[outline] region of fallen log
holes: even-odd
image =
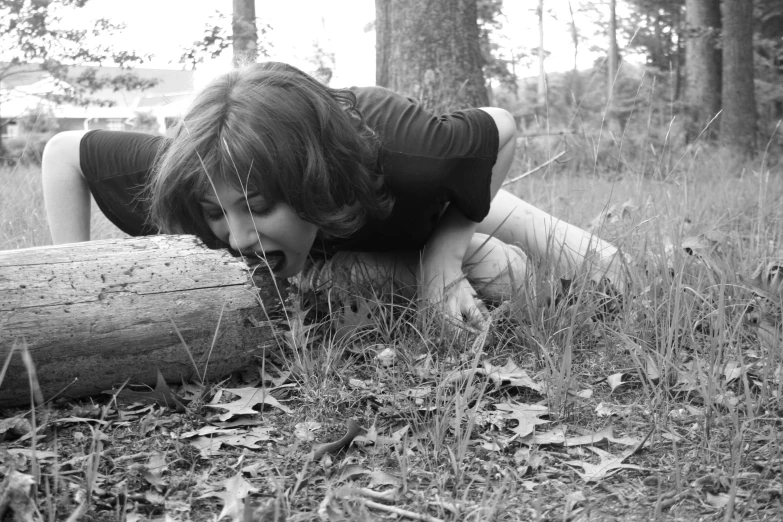
[[[28,373],[18,352],[23,343],[32,356],[41,390],[46,400],[58,395],[77,397],[95,395],[127,382],[155,385],[158,369],[168,383],[201,378],[212,382],[253,362],[281,338],[266,314],[280,302],[273,276],[251,271],[247,265],[224,250],[210,250],[193,236],[151,236],[6,251],[0,251],[0,365],[11,356],[5,377],[0,386],[0,407],[30,405]]]

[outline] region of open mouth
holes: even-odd
[[[278,250],[276,251],[265,252],[264,254],[256,254],[257,264],[266,264],[274,272],[279,272],[286,266],[286,257],[283,251]]]
[[[274,251],[266,253],[266,260],[269,265],[274,272],[279,272],[285,268],[287,261],[285,253],[281,251]]]
[[[250,254],[244,256],[245,261],[249,267],[254,268],[264,265],[268,266],[273,272],[279,272],[285,268],[287,261],[285,253],[279,250],[262,253]]]

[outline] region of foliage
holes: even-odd
[[[159,134],[160,125],[156,117],[153,113],[147,112],[137,111],[131,121],[131,130],[139,132],[144,132],[152,134]]]
[[[308,61],[315,67],[311,74],[322,83],[325,85],[329,85],[333,76],[335,64],[335,54],[326,50],[321,46],[320,42],[316,40],[313,43],[313,53]]]
[[[36,133],[48,134],[52,135],[59,130],[59,123],[49,109],[41,107],[36,110],[30,111],[16,119],[21,134]]]
[[[622,27],[629,43],[627,49],[635,51],[640,51],[646,56],[648,65],[657,68],[662,71],[669,71],[681,59],[680,54],[682,47],[681,36],[684,24],[684,0],[629,0],[632,10],[629,19],[623,21]]]
[[[216,59],[227,49],[232,47],[234,39],[232,29],[231,18],[223,12],[215,11],[205,25],[203,37],[184,49],[180,57],[180,63],[195,69],[206,60]],[[269,50],[272,44],[268,41],[268,35],[271,30],[271,25],[260,23],[256,18],[256,24],[258,32],[257,51],[257,56],[269,56]]]
[[[11,164],[18,163],[24,165],[40,165],[42,158],[44,149],[46,144],[53,135],[51,132],[31,132],[21,137],[15,137],[4,140],[3,160],[7,163]]]
[[[768,127],[772,128],[783,115],[783,4],[772,0],[757,0],[755,7],[755,17],[757,21],[757,32],[754,43],[756,53],[754,61],[756,66],[756,84],[757,98],[760,109],[759,113],[762,117],[762,122],[766,122]]]
[[[499,35],[502,24],[501,20],[504,16],[502,12],[502,0],[478,0],[477,4],[480,46],[484,63],[483,69],[485,78],[497,80],[503,86],[513,90],[517,88],[517,78],[514,72],[516,66],[522,65],[529,57],[525,51],[511,46],[511,42],[506,39],[499,41]]]
[[[130,72],[113,77],[99,76],[94,69],[75,77],[68,77],[68,65],[75,65],[113,63],[125,68],[142,63],[145,58],[132,51],[118,50],[109,45],[96,43],[93,37],[111,35],[124,27],[104,19],[98,19],[90,30],[80,30],[63,27],[61,15],[64,10],[82,8],[89,0],[0,0],[0,44],[5,62],[0,63],[0,80],[4,82],[13,81],[14,77],[30,73],[32,69],[46,72],[53,78],[60,92],[49,97],[53,101],[85,105],[94,103],[107,104],[105,100],[96,100],[89,96],[97,90],[107,88],[115,90],[128,89],[132,90],[149,88],[155,85],[156,81],[142,79]]]
[[[9,163],[18,162],[24,165],[40,165],[45,145],[52,136],[59,131],[59,123],[47,108],[39,108],[28,112],[16,119],[21,136],[5,140],[3,144],[3,159]]]

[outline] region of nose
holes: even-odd
[[[250,253],[260,251],[260,238],[250,217],[229,216],[228,219],[229,228],[228,233],[228,244],[233,250],[244,253]]]

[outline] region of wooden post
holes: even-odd
[[[210,250],[194,237],[182,235],[118,239],[0,252],[0,365],[5,362],[13,348],[25,344],[31,353],[45,400],[57,395],[78,397],[97,394],[126,382],[154,385],[158,368],[169,383],[201,378],[213,381],[258,360],[268,346],[275,345],[280,337],[268,321],[267,312],[279,304],[278,291],[273,278],[262,266],[253,275],[247,265],[224,250]],[[29,404],[28,374],[16,349],[0,388],[0,407]],[[183,346],[183,339],[194,359]]]

